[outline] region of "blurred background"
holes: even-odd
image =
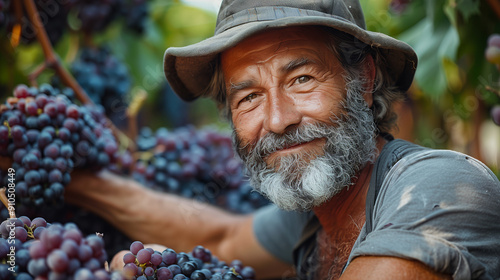
[[[190,125],[198,128],[209,125],[226,132],[230,129],[219,117],[214,103],[206,98],[190,103],[183,102],[172,92],[163,75],[162,58],[166,47],[182,46],[197,42],[212,35],[220,0],[136,0],[120,1],[36,0],[37,8],[54,49],[64,67],[70,71],[94,102],[103,105],[109,118],[122,130],[128,130],[126,109],[138,93],[147,93],[147,98],[140,108],[137,119],[139,128],[148,127],[155,130],[161,127],[174,128]],[[500,1],[494,0],[361,0],[368,29],[384,33],[404,41],[414,47],[420,59],[415,79],[405,102],[395,105],[399,114],[399,129],[393,132],[395,136],[429,147],[454,149],[478,158],[499,174],[500,146],[500,128],[494,123],[496,107],[500,102],[499,67],[485,58],[489,36],[500,32]],[[36,29],[22,16],[23,10],[16,9],[16,1],[0,0],[0,98],[2,102],[10,95],[17,84],[40,85],[48,82],[54,86],[61,85],[61,81],[53,71],[42,66],[46,56],[41,45],[35,38]]]

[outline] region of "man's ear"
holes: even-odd
[[[366,57],[364,65],[364,75],[366,79],[365,81],[364,88],[365,89],[364,98],[368,105],[368,107],[371,107],[373,103],[373,95],[374,83],[376,71],[373,58],[369,53]]]

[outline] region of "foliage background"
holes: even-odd
[[[409,91],[407,101],[396,105],[399,113],[399,130],[393,132],[396,136],[426,146],[437,148],[447,148],[467,153],[483,161],[499,175],[500,149],[500,129],[492,123],[489,112],[493,105],[500,103],[500,97],[487,87],[500,90],[499,70],[485,60],[484,53],[489,35],[500,32],[500,11],[495,10],[495,0],[415,0],[411,1],[383,0],[362,0],[368,30],[381,32],[405,41],[415,49],[419,57],[419,64],[413,86]],[[223,130],[229,130],[228,125],[220,120],[214,103],[209,100],[201,99],[189,104],[182,101],[169,89],[163,76],[162,59],[165,48],[172,46],[182,46],[197,42],[212,35],[216,18],[214,11],[190,5],[178,0],[150,0],[145,33],[139,36],[126,31],[122,22],[116,21],[103,32],[93,36],[90,42],[78,32],[68,32],[54,47],[66,68],[75,60],[79,49],[86,44],[96,45],[107,44],[116,56],[127,65],[132,76],[134,87],[126,98],[132,99],[138,88],[147,90],[148,96],[139,116],[139,125],[153,128],[166,127],[170,128],[192,124],[196,126],[214,125]],[[39,43],[11,47],[9,34],[2,32],[0,39],[0,99],[10,96],[15,85],[22,83],[29,84],[27,77],[45,59]],[[37,80],[38,84],[49,82],[53,73],[46,70]],[[70,17],[70,25],[79,23]],[[115,108],[124,112],[127,108]]]

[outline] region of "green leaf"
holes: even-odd
[[[456,8],[463,16],[466,22],[472,15],[478,14],[480,13],[479,4],[479,0],[457,0],[456,4]]]
[[[416,52],[419,58],[419,64],[415,76],[415,81],[425,94],[437,98],[447,92],[448,82],[443,63],[445,57],[454,62],[456,56],[458,47],[460,42],[457,32],[449,22],[447,26],[442,24],[437,28],[433,25],[433,18],[427,17],[417,24],[400,35],[398,39],[406,42],[412,46]]]

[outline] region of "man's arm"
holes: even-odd
[[[285,273],[290,274],[292,268],[269,254],[258,242],[253,232],[253,216],[233,214],[210,205],[193,200],[170,194],[157,192],[142,186],[138,182],[104,171],[97,174],[76,172],[72,174],[72,181],[66,190],[65,198],[67,202],[87,209],[102,217],[133,240],[138,240],[146,243],[161,244],[177,251],[190,252],[196,245],[201,245],[208,249],[221,260],[230,261],[238,258],[246,265],[252,266],[260,278],[277,277]]]
[[[373,256],[365,256],[355,258],[346,269],[340,279],[341,280],[352,280],[356,279],[377,280],[442,280],[453,279],[450,275],[441,274],[432,270],[420,262],[416,261],[393,257]]]

